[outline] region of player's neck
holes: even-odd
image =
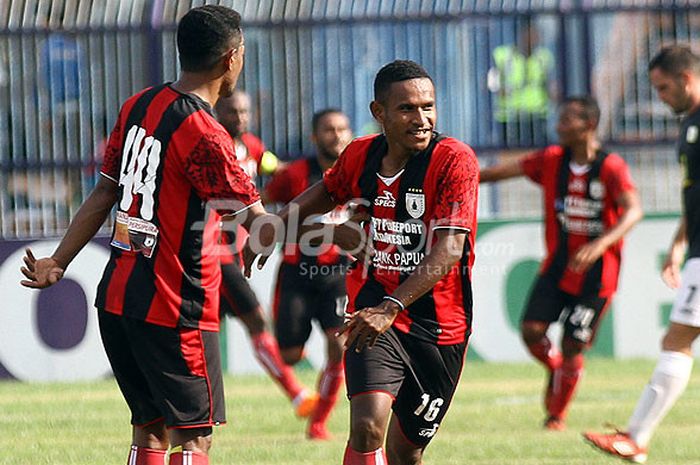
[[[593,163],[595,161],[600,145],[596,139],[586,141],[585,143],[570,146],[573,162],[580,165],[585,165]]]
[[[213,108],[218,100],[222,83],[222,78],[212,79],[209,75],[202,73],[182,72],[178,80],[171,85],[176,91],[187,94],[194,94],[209,104]]]
[[[323,172],[331,168],[336,160],[335,158],[332,158],[327,155],[326,155],[320,151],[317,151],[317,160]]]

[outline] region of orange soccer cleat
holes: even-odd
[[[314,412],[319,401],[319,394],[314,392],[309,393],[304,393],[298,402],[294,401],[295,409],[295,413],[297,417],[303,418],[307,418]]]
[[[626,432],[616,431],[617,432],[607,434],[590,432],[583,433],[584,439],[594,447],[601,451],[628,461],[635,463],[645,463],[647,459],[647,449],[639,446]]]

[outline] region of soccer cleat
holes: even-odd
[[[310,416],[315,410],[319,401],[319,394],[314,392],[310,393],[306,392],[301,394],[303,397],[300,398],[298,402],[294,401],[295,408],[295,412],[296,416],[302,418],[306,418]]]
[[[566,425],[563,419],[558,418],[553,416],[549,416],[545,421],[543,425],[545,429],[552,431],[562,431],[566,430]]]
[[[332,435],[330,433],[327,429],[324,423],[310,423],[309,427],[307,431],[307,438],[311,440],[328,440],[332,439]]]
[[[606,434],[589,432],[583,433],[584,439],[590,444],[601,451],[630,462],[644,464],[647,459],[647,449],[639,446],[635,441],[631,439],[628,433],[617,431],[613,433]]]

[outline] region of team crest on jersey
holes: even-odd
[[[688,127],[686,134],[686,139],[687,143],[692,144],[696,142],[697,142],[700,130],[699,130],[698,126],[693,125],[693,126]]]
[[[595,179],[590,182],[589,191],[591,197],[598,200],[602,199],[605,194],[605,189],[603,185],[599,179]]]
[[[421,217],[425,211],[425,196],[421,189],[417,189],[409,188],[409,189],[405,196],[406,208],[407,212],[411,217],[416,219]]]
[[[581,193],[585,192],[586,188],[586,185],[584,180],[578,177],[577,177],[569,184],[568,188],[570,192],[575,193]]]

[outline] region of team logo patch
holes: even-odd
[[[416,219],[421,217],[425,211],[425,196],[420,189],[409,189],[405,196],[406,208],[407,212],[411,217]]]
[[[686,139],[687,143],[691,144],[695,143],[698,139],[698,136],[700,132],[698,126],[692,126],[688,127],[686,134]]]
[[[589,191],[591,197],[598,200],[602,199],[605,194],[605,189],[600,180],[596,179],[590,182]]]
[[[577,193],[581,193],[585,192],[586,188],[586,187],[585,183],[583,179],[577,177],[568,185],[569,192]]]

